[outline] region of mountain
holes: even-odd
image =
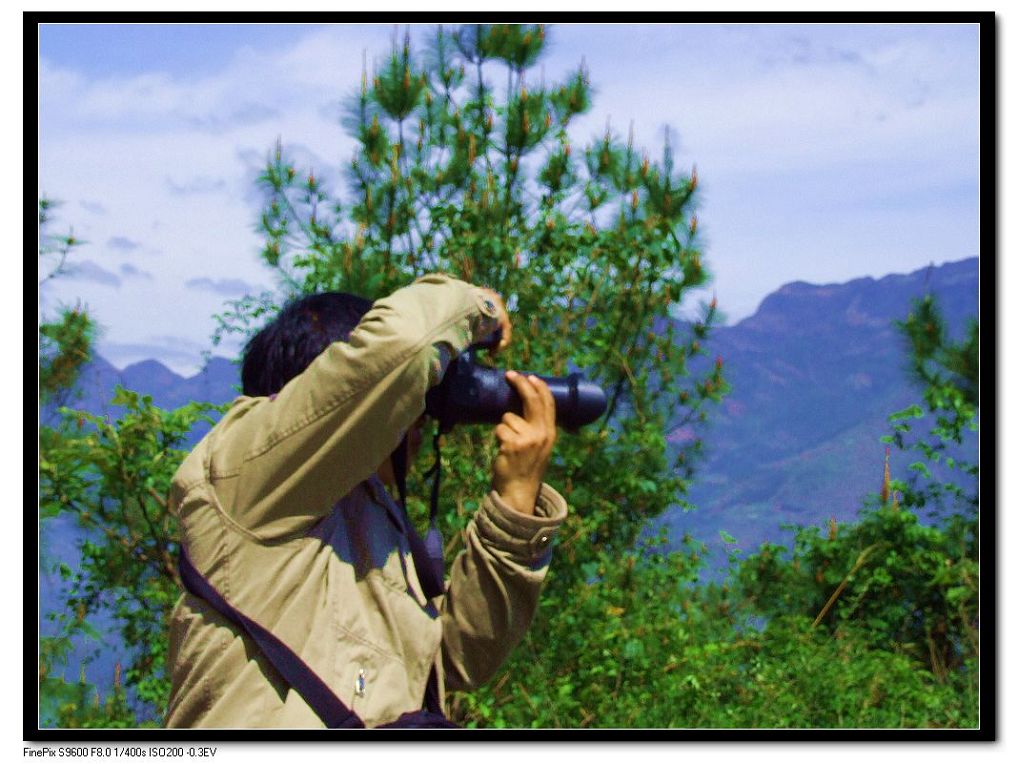
[[[671,510],[662,520],[674,539],[686,533],[717,546],[721,529],[735,537],[743,550],[767,541],[786,543],[792,536],[781,524],[825,524],[832,516],[841,522],[853,519],[867,494],[879,491],[883,476],[885,446],[879,438],[890,433],[887,416],[921,400],[921,391],[908,379],[906,343],[893,322],[906,318],[912,299],[932,292],[938,299],[953,335],[961,336],[967,321],[978,313],[978,259],[974,258],[900,275],[859,279],[841,284],[814,285],[801,282],[787,284],[764,299],[756,313],[733,326],[716,328],[709,339],[710,362],[720,354],[732,390],[712,418],[704,439],[706,456],[695,478],[689,498],[696,511]],[[892,450],[890,464],[894,478],[906,478],[910,455]],[[689,435],[679,429],[669,439],[679,444]],[[964,446],[969,458],[975,459],[975,439]]]
[[[239,395],[240,383],[239,366],[231,360],[221,357],[211,357],[199,373],[189,377],[182,377],[155,360],[145,360],[118,370],[98,354],[82,370],[75,390],[57,403],[68,407],[116,417],[121,408],[109,403],[117,385],[152,397],[154,405],[171,410],[193,401],[221,404],[230,402]],[[205,423],[199,423],[188,440],[189,447],[195,445],[210,427]],[[50,425],[56,419],[56,406],[51,405],[42,410],[41,421]]]

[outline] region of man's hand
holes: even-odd
[[[535,376],[526,376],[514,371],[506,371],[506,378],[516,389],[523,401],[523,418],[508,411],[494,430],[499,443],[499,450],[494,463],[493,487],[508,506],[524,514],[534,515],[537,498],[557,435],[554,399],[546,383]]]

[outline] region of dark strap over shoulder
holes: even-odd
[[[400,443],[390,456],[394,476],[405,525],[404,529],[411,551],[418,577],[426,599],[431,600],[444,593],[444,577],[443,542],[442,535],[437,525],[437,494],[440,477],[440,467],[439,436],[436,431],[434,443],[436,451],[436,461],[432,470],[437,470],[432,492],[428,534],[422,539],[410,519],[406,509],[406,476],[408,468],[408,436],[404,436]]]
[[[182,545],[179,557],[179,570],[185,589],[205,601],[226,618],[241,627],[256,642],[263,654],[290,686],[298,692],[308,705],[330,729],[349,728],[364,728],[364,723],[357,714],[348,708],[320,677],[292,650],[268,630],[229,604],[190,561]],[[458,727],[441,714],[437,688],[437,674],[432,666],[425,693],[426,710],[408,712],[384,727]]]
[[[196,568],[191,563],[182,546],[179,561],[181,578],[187,590],[206,601],[217,611],[229,620],[241,626],[258,645],[264,655],[283,677],[289,685],[295,689],[322,720],[328,728],[364,728],[364,722],[341,701],[322,679],[297,655],[272,633],[230,605]]]

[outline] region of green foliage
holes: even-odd
[[[40,637],[40,724],[68,727],[128,727],[158,725],[169,688],[165,673],[168,614],[179,593],[175,559],[177,533],[174,518],[166,511],[166,497],[173,474],[185,454],[181,447],[194,424],[217,408],[208,404],[193,403],[170,412],[153,406],[151,398],[119,387],[109,403],[123,412],[116,420],[60,406],[55,424],[39,427],[39,503],[41,568],[57,572],[64,585],[62,608],[46,615],[56,633]],[[90,360],[96,329],[93,318],[80,308],[62,308],[57,319],[40,322],[40,404],[58,405],[70,398],[82,366]],[[109,646],[92,621],[99,612],[111,615],[123,644],[132,654],[117,664],[112,692],[103,701],[95,685],[86,681],[84,664],[77,683],[64,679],[73,643],[96,645],[95,653]],[[72,232],[57,236],[48,231],[56,201],[39,199],[40,269],[51,268],[39,285],[66,272],[69,255],[82,243]],[[71,514],[85,535],[78,561],[54,560],[45,545],[47,523],[62,514]]]
[[[55,319],[41,319],[39,326],[39,389],[40,405],[66,396],[76,382],[79,371],[89,361],[96,330],[94,321],[80,305],[73,308],[62,307]],[[49,225],[52,221],[52,212],[60,203],[43,197],[39,201],[39,246],[40,272],[49,266],[50,270],[41,280],[39,286],[66,272],[67,260],[73,250],[83,244],[71,231],[62,235],[50,234]]]
[[[73,388],[80,370],[90,359],[96,326],[90,316],[80,308],[68,308],[62,310],[58,319],[42,323],[39,328],[40,350],[39,383],[40,404],[49,402],[60,394]]]
[[[50,232],[49,226],[53,221],[53,212],[62,202],[45,197],[41,197],[38,201],[38,219],[40,270],[50,267],[49,272],[42,280],[41,284],[66,273],[67,260],[73,249],[85,243],[74,235],[72,228],[65,234],[54,234]]]
[[[910,481],[896,481],[892,487],[902,493],[904,506],[931,509],[936,515],[957,511],[974,516],[978,510],[978,491],[953,481],[935,478],[931,470],[967,476],[968,485],[975,486],[979,464],[960,458],[958,448],[969,434],[978,431],[979,379],[979,326],[975,320],[969,321],[963,339],[950,341],[942,313],[935,299],[929,295],[913,301],[912,309],[905,321],[897,323],[909,343],[911,372],[914,380],[923,390],[923,406],[913,405],[892,415],[890,419],[894,433],[883,440],[918,453],[921,458],[909,465],[914,474]],[[925,432],[919,428],[932,419]]]
[[[40,727],[80,728],[116,728],[155,727],[160,726],[156,720],[139,720],[129,703],[126,691],[120,681],[120,665],[116,666],[113,687],[104,700],[95,684],[86,681],[84,666],[77,682],[69,682],[62,676],[49,676],[46,669],[51,665],[49,652],[55,643],[64,643],[60,651],[66,653],[70,642],[65,638],[43,638],[40,644],[43,657],[39,683],[40,697],[39,720]]]
[[[197,420],[210,421],[211,404],[193,403],[169,412],[154,406],[150,396],[143,396],[118,386],[110,403],[123,409],[118,419],[62,408],[63,428],[42,428],[40,450],[40,522],[70,512],[85,533],[80,562],[73,568],[61,561],[56,567],[65,583],[64,609],[49,615],[58,635],[41,663],[42,689],[58,701],[60,723],[137,726],[140,722],[157,722],[169,690],[165,669],[168,615],[180,592],[175,560],[177,532],[175,520],[165,507],[172,476],[186,452],[180,448]],[[59,686],[58,681],[46,682],[71,638],[101,639],[90,620],[100,612],[108,612],[129,655],[124,656],[124,684],[132,690],[135,702],[131,708],[115,693],[98,709],[72,700],[86,690],[83,679],[75,688]]]
[[[974,726],[977,722],[977,686],[971,661],[942,678],[864,623],[846,619],[835,630],[824,624],[813,627],[808,596],[764,610],[734,582],[704,584],[700,579],[705,547],[686,538],[681,549],[665,554],[646,551],[584,565],[587,584],[562,593],[554,585],[546,592],[537,618],[519,652],[488,687],[457,697],[452,711],[470,727],[549,728],[781,728],[850,727],[905,728]],[[770,557],[779,582],[791,577],[795,562]],[[752,571],[758,563],[751,558],[746,567]]]
[[[122,688],[113,693],[103,702],[95,685],[81,680],[73,684],[62,679],[48,677],[40,680],[40,693],[42,700],[40,711],[41,726],[54,726],[64,728],[122,728],[135,726],[133,717],[127,707],[126,696]]]
[[[61,307],[55,320],[41,315],[39,323],[39,375],[38,382],[40,414],[43,406],[66,402],[73,389],[81,369],[90,359],[96,328],[92,318],[79,306],[74,308]],[[68,635],[39,637],[39,664],[40,724],[49,725],[66,722],[84,725],[93,716],[98,704],[88,703],[84,699],[93,695],[94,687],[86,683],[83,674],[77,685],[70,684],[61,676],[52,676],[53,668],[66,666],[72,643]],[[50,269],[39,283],[40,288],[48,281],[65,273],[68,259],[72,251],[83,243],[73,235],[73,231],[60,235],[49,232],[54,210],[60,202],[43,197],[38,200],[39,222],[39,260],[40,272]],[[63,562],[54,563],[49,553],[40,509],[40,566],[55,566],[65,578],[70,575],[70,568]],[[56,428],[40,426],[40,464],[45,463],[49,447],[61,437],[61,427]],[[92,637],[98,636],[82,618],[78,631]]]
[[[739,585],[756,611],[769,619],[787,613],[811,614],[816,625],[823,624],[837,637],[844,628],[868,635],[869,641],[908,658],[941,681],[975,661],[978,653],[978,552],[976,523],[957,516],[940,527],[923,525],[913,513],[887,506],[874,506],[863,512],[858,523],[840,528],[832,523],[826,535],[816,528],[800,528],[790,560],[783,555],[783,548],[767,545],[744,561],[738,572]]]

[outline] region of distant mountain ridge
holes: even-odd
[[[61,403],[71,408],[84,410],[95,414],[116,416],[118,408],[109,404],[117,385],[152,397],[154,405],[168,409],[180,407],[192,401],[207,402],[218,404],[228,403],[240,394],[240,373],[238,364],[224,357],[211,357],[197,374],[186,377],[177,374],[157,360],[144,360],[119,370],[98,354],[94,354],[92,360],[81,371],[76,389],[72,395],[66,397]],[[193,446],[210,427],[204,423],[198,423],[188,443]],[[55,415],[55,406],[47,406],[42,413],[43,423],[52,422]]]
[[[81,402],[97,406],[106,405],[116,383],[143,394],[152,395],[154,404],[164,408],[175,408],[193,400],[224,403],[239,395],[239,366],[227,358],[212,356],[197,374],[186,378],[177,374],[156,360],[146,360],[130,365],[119,371],[100,356],[96,356],[91,364],[83,370],[79,387],[85,395]]]
[[[710,357],[721,355],[732,391],[715,413],[704,439],[707,455],[694,479],[689,499],[697,508],[695,512],[670,511],[664,521],[675,537],[687,532],[704,541],[717,541],[720,529],[734,535],[744,549],[765,541],[787,540],[791,534],[780,530],[781,523],[824,524],[833,516],[840,522],[854,517],[865,495],[879,490],[883,473],[884,446],[879,439],[891,431],[886,419],[892,413],[921,400],[921,391],[908,379],[906,343],[893,322],[906,318],[912,299],[930,293],[937,297],[953,335],[961,335],[968,320],[978,315],[978,258],[972,258],[900,275],[857,279],[841,284],[789,283],[765,298],[756,313],[733,326],[716,328],[709,340]],[[911,456],[892,451],[891,466],[895,478],[906,478]],[[965,446],[970,457],[975,458],[975,438]],[[681,441],[685,433],[673,432],[672,439]]]

